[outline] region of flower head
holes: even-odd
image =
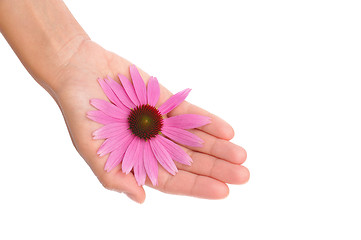
[[[121,85],[117,82],[109,77],[105,79],[97,79],[100,85],[110,102],[100,99],[91,99],[89,103],[98,110],[88,112],[87,117],[104,125],[93,133],[93,139],[106,139],[96,152],[101,156],[109,154],[107,161],[105,165],[105,170],[109,172],[115,167],[120,164],[123,172],[127,174],[133,169],[136,180],[139,185],[144,185],[147,175],[154,186],[157,185],[158,169],[158,163],[171,174],[175,175],[178,170],[174,162],[174,160],[183,164],[190,165],[192,161],[190,157],[176,142],[183,145],[195,147],[202,147],[203,140],[185,129],[197,128],[210,123],[210,119],[204,116],[192,114],[179,115],[167,118],[167,114],[183,102],[189,93],[191,89],[186,89],[172,96],[157,108],[156,105],[159,99],[160,91],[159,84],[156,78],[150,77],[147,87],[136,67],[132,64],[130,71],[132,82],[122,75],[118,75]]]

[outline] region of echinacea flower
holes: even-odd
[[[118,75],[121,84],[108,77],[105,79],[98,79],[99,84],[110,101],[99,99],[91,99],[89,103],[98,110],[88,112],[87,117],[94,121],[105,125],[92,133],[94,139],[105,139],[97,152],[100,156],[109,155],[104,169],[109,172],[115,167],[120,164],[123,172],[127,174],[133,169],[135,178],[139,185],[144,185],[147,175],[154,186],[157,185],[158,169],[158,163],[171,174],[174,175],[178,171],[174,161],[187,165],[191,165],[192,159],[176,142],[182,145],[197,147],[202,147],[203,140],[185,129],[197,128],[210,123],[210,118],[201,115],[189,114],[179,115],[167,118],[167,114],[183,102],[189,93],[191,89],[186,89],[172,96],[160,106],[156,107],[160,93],[159,83],[155,77],[150,77],[147,87],[136,67],[132,64],[130,71],[132,82],[126,77],[122,75]]]

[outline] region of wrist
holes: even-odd
[[[49,0],[45,1],[31,0],[2,0],[0,3],[0,30],[21,61],[33,78],[49,92],[53,91],[58,85],[56,81],[58,73],[70,60],[85,39],[90,39],[61,0]]]
[[[52,95],[60,90],[64,84],[64,76],[67,71],[72,67],[71,60],[75,57],[79,50],[86,41],[91,40],[85,32],[80,32],[75,34],[67,40],[61,45],[54,47],[52,54],[51,61],[50,65],[52,66],[50,72],[47,67],[40,63],[34,67],[39,70],[37,76],[32,75],[36,81],[42,86]]]

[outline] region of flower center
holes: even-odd
[[[163,119],[159,111],[154,107],[147,104],[138,106],[132,110],[128,118],[129,127],[133,134],[141,138],[146,140],[155,137],[160,132],[163,125]]]

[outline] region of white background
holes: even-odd
[[[232,186],[228,199],[215,201],[168,195],[146,188],[147,198],[143,205],[133,203],[123,195],[104,190],[85,163],[73,148],[60,112],[53,100],[28,74],[4,39],[0,36],[0,67],[1,73],[0,102],[0,164],[0,239],[252,239],[361,239],[360,185],[361,181],[361,96],[360,92],[361,70],[361,9],[359,1],[105,1],[68,1],[67,5],[91,38],[104,47],[130,60],[158,79],[173,92],[189,87],[193,89],[189,100],[229,121],[237,132],[233,142],[246,147],[248,158],[245,164],[251,171],[251,179],[246,185]]]

